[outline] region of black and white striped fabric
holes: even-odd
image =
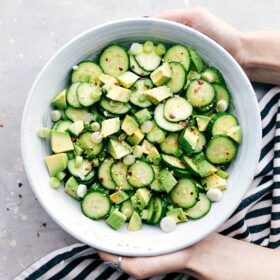
[[[276,248],[280,247],[280,87],[275,87],[265,94],[259,103],[262,120],[262,131],[263,135],[262,148],[258,167],[255,178],[244,199],[230,219],[218,230],[222,234],[270,248]],[[15,278],[15,280],[23,280],[48,279],[53,280],[66,279],[83,280],[81,279],[110,280],[120,280],[133,279],[127,275],[107,266],[101,261],[93,248],[83,244],[77,244],[58,250],[41,259],[32,265]],[[153,277],[152,280],[161,279],[187,279],[187,275],[177,274],[169,274],[158,277]]]

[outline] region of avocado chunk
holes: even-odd
[[[128,115],[126,115],[123,121],[121,128],[126,134],[130,136],[131,135],[139,128],[139,126],[137,122],[132,116]]]
[[[71,124],[67,130],[67,133],[68,131],[71,135],[78,136],[84,129],[84,122],[81,120],[77,121],[75,121],[75,122]]]
[[[120,159],[129,154],[131,151],[128,147],[124,145],[124,144],[112,139],[109,140],[108,148],[108,152],[111,154],[114,159]]]
[[[128,231],[137,231],[142,229],[142,221],[140,215],[135,211],[134,211],[130,219],[128,226]]]
[[[117,209],[115,209],[110,215],[107,219],[106,221],[108,225],[110,225],[113,229],[118,230],[124,224],[126,220],[126,216]]]
[[[74,147],[69,134],[67,133],[54,130],[53,130],[51,134],[51,147],[53,152],[56,153],[60,153],[74,150]]]
[[[143,149],[143,153],[148,155],[153,147],[155,147],[154,145],[145,139],[144,139],[141,145]]]
[[[103,84],[112,85],[118,85],[118,83],[117,79],[113,77],[103,73],[101,75],[100,73],[99,79]]]
[[[217,168],[208,161],[206,160],[201,160],[196,163],[198,171],[201,177],[205,177],[209,176],[217,171]]]
[[[137,196],[136,195],[135,193],[134,195],[132,195],[130,199],[131,199],[132,208],[135,209],[142,209],[140,202]]]
[[[145,108],[141,110],[136,112],[135,115],[136,118],[139,123],[142,124],[147,121],[151,119],[152,117],[152,116],[148,109],[146,108]]]
[[[234,140],[239,144],[241,143],[242,137],[242,131],[240,126],[233,126],[233,127],[229,129],[226,133],[226,135],[230,137]]]
[[[206,116],[202,115],[197,115],[196,118],[197,125],[200,132],[203,132],[207,130],[208,124],[210,120],[210,118]]]
[[[161,161],[161,156],[158,151],[156,147],[154,145],[150,150],[148,156],[147,154],[146,160],[147,162],[151,162],[156,165],[158,165]]]
[[[77,144],[73,144],[74,148],[74,152],[76,156],[81,156],[83,152],[83,149],[79,146]]]
[[[57,107],[61,109],[65,109],[67,108],[66,93],[66,89],[65,89],[57,95],[52,101],[52,105]]]
[[[132,135],[127,138],[127,140],[130,144],[134,145],[138,145],[143,139],[145,137],[144,133],[140,130],[142,129],[137,129]]]
[[[136,195],[140,204],[142,208],[145,208],[148,204],[151,198],[151,193],[149,189],[145,188],[140,188],[136,191]]]
[[[51,177],[55,176],[60,172],[66,169],[66,168],[68,164],[68,158],[66,153],[59,153],[61,154],[57,154],[48,156],[45,157],[45,161],[50,175]]]
[[[122,86],[126,88],[130,88],[139,78],[140,77],[135,74],[129,71],[128,71],[126,72],[125,72],[118,76],[117,78]]]
[[[110,195],[110,200],[115,204],[119,204],[125,201],[129,198],[128,194],[126,192],[119,190],[121,191],[118,191]]]
[[[102,121],[101,126],[101,135],[102,137],[106,137],[114,134],[120,131],[120,120],[117,116],[117,118],[113,118]]]
[[[106,96],[110,99],[113,100],[125,103],[129,101],[130,97],[131,90],[118,86],[112,86],[109,90]]]
[[[159,87],[158,87],[145,91],[145,93],[144,93],[147,98],[148,99],[154,104],[156,105],[162,101],[172,96],[174,96],[173,95],[170,89],[166,86],[161,86]]]
[[[170,210],[166,213],[166,216],[174,218],[174,220],[177,222],[175,223],[185,222],[187,221],[187,217],[182,208],[174,208]]]
[[[177,181],[170,171],[166,168],[165,168],[160,171],[160,180],[163,187],[166,192],[168,193],[174,188],[177,183]]]
[[[220,177],[216,174],[213,174],[205,178],[205,182],[206,186],[205,189],[208,190],[212,188],[217,188],[221,190],[222,191],[226,190],[227,186],[227,184],[226,180]]]
[[[73,176],[69,178],[66,183],[65,186],[64,190],[65,192],[66,193],[73,198],[77,200],[78,200],[82,199],[77,195],[78,184],[79,185],[75,178]]]
[[[196,148],[199,137],[199,133],[197,129],[194,127],[187,127],[180,136],[179,138],[179,142],[184,151],[188,154],[186,155],[191,155],[195,149]]]
[[[152,82],[157,86],[160,86],[164,84],[169,81],[172,75],[172,72],[169,63],[163,63],[163,64],[152,72],[150,77],[151,77]]]

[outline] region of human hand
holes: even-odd
[[[164,19],[177,22],[186,25],[195,29],[206,35],[214,40],[221,45],[242,65],[243,63],[243,57],[241,37],[241,33],[228,24],[226,23],[203,8],[197,7],[198,8],[193,8],[173,10],[163,11],[153,15],[152,17]]]

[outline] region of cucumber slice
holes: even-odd
[[[152,223],[155,215],[155,208],[154,203],[154,199],[153,196],[150,200],[149,204],[147,208],[148,209],[144,209],[141,214],[141,218],[147,222],[145,223]]]
[[[94,191],[86,194],[81,202],[81,209],[84,215],[91,219],[96,220],[97,220],[101,219],[105,217],[109,214],[111,205],[108,195],[98,191]]]
[[[127,200],[121,204],[120,211],[128,218],[126,219],[130,219],[130,218],[132,215],[134,210],[132,206],[131,200],[129,200],[131,199]]]
[[[77,168],[76,166],[75,168],[75,159],[72,159],[68,161],[68,169],[70,173],[70,174],[83,180],[84,180],[87,175],[91,172],[92,168],[91,162],[88,160],[84,159],[82,162],[81,166]]]
[[[198,196],[198,192],[194,182],[190,179],[184,178],[185,179],[180,179],[177,184],[173,189],[170,194],[170,196],[173,202],[174,203],[179,206],[184,208],[188,208],[192,207],[196,204]]]
[[[119,161],[119,162],[113,164],[111,168],[111,176],[116,186],[123,190],[130,190],[132,189],[127,180],[127,172],[128,166]]]
[[[240,126],[235,126],[231,128],[227,131],[226,135],[230,137],[234,140],[239,144],[241,143],[242,137],[242,131]]]
[[[108,112],[118,115],[125,114],[130,111],[131,107],[130,104],[121,102],[118,102],[114,101],[114,103],[109,100],[105,98],[102,98],[100,104],[102,108]]]
[[[189,208],[186,212],[187,216],[191,219],[197,219],[201,218],[206,215],[209,211],[211,207],[211,202],[208,198],[204,193],[200,193],[198,199],[197,203],[191,208]]]
[[[160,145],[160,149],[166,154],[175,155],[173,156],[180,157],[183,153],[184,152],[180,149],[179,145],[178,140],[179,137],[177,133],[170,133]]]
[[[237,144],[230,137],[223,135],[217,135],[212,138],[208,143],[205,154],[207,158],[211,163],[220,165],[221,164],[226,164],[233,160],[235,157],[237,153]]]
[[[192,114],[192,106],[186,99],[177,95],[171,98],[170,98],[165,102],[164,107],[164,116],[168,121],[173,122],[177,122],[185,120]]]
[[[174,176],[178,178],[191,178],[191,173],[189,171],[177,169],[174,169],[173,172]]]
[[[91,134],[90,132],[86,132],[82,134],[81,134],[77,140],[77,145],[81,147],[85,152],[88,158],[92,159],[98,155],[103,150],[103,146],[104,148],[103,142],[97,143],[95,143],[92,141]]]
[[[224,111],[225,111],[229,108],[231,100],[231,98],[230,94],[228,90],[225,86],[221,84],[214,83],[212,84],[215,90],[216,94],[216,99],[217,103],[222,100],[225,102],[226,106]]]
[[[157,196],[157,197],[154,198],[154,207],[155,211],[154,216],[152,222],[152,224],[158,224],[165,215],[166,213],[167,207],[167,203],[164,199]]]
[[[56,123],[55,124],[52,128],[52,130],[56,130],[62,132],[66,132],[68,129],[73,123],[72,121],[66,120],[61,120]]]
[[[229,130],[234,127],[238,125],[238,121],[237,121],[236,117],[229,113],[217,113],[210,121],[208,127],[209,132],[214,136],[217,135],[226,135]]]
[[[186,163],[182,160],[180,160],[180,159],[170,155],[162,154],[162,159],[163,163],[164,163],[168,166],[172,168],[178,169],[180,170],[184,170],[186,169],[185,164]]]
[[[205,69],[202,73],[201,76],[201,78],[204,80],[210,83],[215,83],[224,84],[224,80],[222,75],[219,70],[214,67],[210,66],[206,68]]]
[[[75,122],[76,121],[82,120],[84,123],[88,123],[92,121],[92,114],[86,109],[82,109],[70,107],[68,107],[65,111],[67,118]]]
[[[78,87],[83,83],[79,82],[76,82],[72,84],[67,91],[66,96],[68,104],[75,108],[80,108],[82,107],[78,99],[77,92]]]
[[[118,45],[111,45],[106,48],[105,48],[101,54],[99,61],[99,63],[104,72],[110,76],[116,77],[123,73],[127,71],[129,67],[129,58],[127,53],[125,49],[122,47]]]
[[[136,55],[135,58],[136,61],[139,65],[142,68],[146,71],[152,71],[159,67],[159,66],[161,62],[161,58],[159,55],[158,56],[154,50],[149,53],[143,52],[142,52]]]
[[[200,132],[199,132],[198,136],[198,140],[196,145],[193,151],[193,155],[194,154],[200,153],[203,150],[206,145],[206,138],[204,134]]]
[[[88,185],[86,184],[90,184],[96,179],[94,178],[95,172],[93,169],[92,171],[91,171],[85,176],[83,180],[79,177],[74,179],[76,179],[79,183],[85,184]]]
[[[76,93],[77,93],[77,97],[79,102],[82,106],[87,107],[92,105],[97,102],[101,99],[102,93],[101,89],[97,86],[87,83],[81,83],[78,87]]]
[[[133,72],[142,77],[150,75],[151,72],[147,71],[146,71],[140,67],[138,63],[136,61],[133,55],[131,55],[129,56],[130,60],[130,67]]]
[[[187,154],[187,155],[191,155],[196,149],[200,133],[196,127],[192,126],[188,127],[186,127],[184,131],[182,133],[179,138],[179,142],[180,146]]]
[[[113,159],[106,159],[100,166],[98,170],[98,179],[99,181],[102,185],[104,187],[107,189],[111,190],[115,190],[116,188],[117,187],[112,179],[111,174],[111,168],[114,162]]]
[[[202,60],[199,55],[194,49],[190,49],[189,51],[190,51],[191,60],[195,66],[196,69],[198,73],[202,72],[204,67],[203,61]]]
[[[154,172],[152,167],[147,163],[137,160],[134,164],[129,167],[128,172],[128,177],[127,177],[129,184],[133,186],[138,188],[141,187],[149,186],[153,181],[155,176],[154,177]]]
[[[154,114],[154,119],[157,125],[161,128],[166,131],[174,132],[182,130],[185,126],[183,124],[177,123],[173,123],[166,120],[164,116],[164,104],[158,104],[156,108]]]
[[[148,141],[155,144],[159,144],[162,143],[165,139],[165,132],[161,129],[154,123],[153,122],[153,126],[151,130],[151,131],[146,134],[146,137]]]
[[[149,79],[143,78],[145,79],[141,79],[135,82],[134,86],[134,90],[131,93],[130,98],[130,102],[135,105],[139,107],[144,108],[148,107],[152,105],[152,102],[148,100],[144,94],[146,90],[148,90],[153,87],[152,81]]]
[[[188,71],[190,67],[191,61],[189,50],[185,47],[181,45],[176,45],[168,49],[164,57],[164,61],[167,62],[176,62],[181,63],[184,67],[186,71]]]
[[[195,81],[191,81],[187,89],[186,94],[186,98],[190,103],[191,105],[199,110],[200,108],[205,107],[209,105],[214,102],[215,98],[215,91],[212,85],[209,83],[205,81],[201,80],[193,80]]]
[[[184,86],[186,82],[186,73],[185,69],[181,63],[175,62],[171,62],[169,63],[172,73],[171,78],[167,83],[166,85],[171,89],[172,93],[177,93],[183,90]]]
[[[196,165],[192,160],[192,159],[186,156],[183,156],[183,159],[185,163],[186,169],[192,174],[196,176],[200,176],[199,173],[198,169]]]
[[[77,65],[78,67],[75,71],[74,69],[71,75],[71,82],[74,83],[78,81],[83,82],[92,83],[90,84],[95,84],[98,82],[98,78],[103,72],[99,65],[91,61],[82,61]]]

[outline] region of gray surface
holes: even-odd
[[[4,125],[0,130],[0,179],[1,183],[0,194],[0,279],[10,279],[39,258],[56,249],[74,243],[74,239],[58,227],[47,215],[36,200],[27,181],[22,165],[20,150],[20,126],[21,116],[25,100],[32,83],[39,71],[45,63],[57,50],[74,36],[89,28],[108,21],[126,17],[149,15],[158,10],[163,9],[184,7],[188,1],[136,0],[82,0],[78,1],[62,0],[53,1],[41,0],[0,0],[0,34],[1,38],[0,51],[0,124]],[[216,0],[207,1],[201,0],[192,0],[189,4],[204,5],[233,24],[243,29],[251,29],[255,26],[257,27],[280,26],[278,0],[260,1],[234,1],[221,5],[222,1]],[[19,183],[23,184],[20,188]]]

